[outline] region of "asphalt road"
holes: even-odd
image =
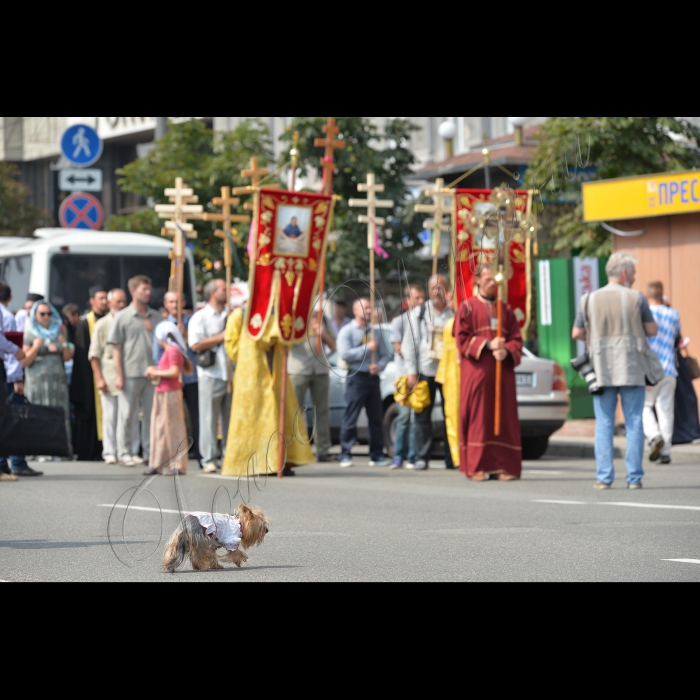
[[[358,459],[356,469],[345,471],[325,465],[299,469],[297,477],[280,482],[271,478],[261,493],[251,484],[253,503],[265,509],[273,524],[264,547],[252,551],[247,567],[212,573],[183,572],[172,576],[161,572],[161,509],[175,511],[162,515],[164,539],[174,532],[178,519],[173,479],[159,478],[136,503],[122,529],[124,510],[115,510],[111,541],[108,532],[109,508],[124,492],[142,482],[136,471],[85,463],[45,465],[45,478],[0,485],[0,580],[12,582],[55,581],[249,582],[306,581],[700,581],[700,465],[695,455],[678,455],[672,467],[650,466],[643,492],[628,492],[623,478],[610,493],[593,491],[595,476],[593,461],[552,458],[526,465],[525,479],[518,483],[471,484],[458,473],[435,470],[426,473],[394,472],[370,468],[366,459]],[[237,481],[197,475],[182,480],[187,509],[209,511],[221,485],[235,495]],[[220,489],[214,511],[229,511],[229,496]]]

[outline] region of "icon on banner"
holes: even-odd
[[[99,230],[102,225],[104,217],[103,209],[101,204],[94,196],[87,194],[82,193],[78,194],[74,194],[66,198],[62,204],[59,213],[59,219],[62,227],[67,228],[89,230]]]

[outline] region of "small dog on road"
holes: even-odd
[[[222,570],[225,563],[233,564],[239,568],[249,560],[246,551],[255,546],[261,546],[269,530],[269,522],[262,510],[241,505],[237,516],[206,513],[191,513],[187,514],[167,545],[164,556],[164,566],[167,573],[174,574],[184,563],[188,555],[194,571]],[[226,554],[219,558],[217,551],[226,549]]]

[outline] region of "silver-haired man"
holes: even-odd
[[[643,421],[647,384],[654,385],[662,381],[665,375],[658,358],[651,352],[646,338],[658,335],[658,328],[645,295],[631,290],[635,282],[637,260],[629,254],[619,253],[612,256],[607,266],[608,286],[583,297],[581,311],[576,320],[573,336],[574,340],[587,341],[600,392],[594,398],[597,425],[596,444],[596,456],[598,465],[596,489],[609,490],[615,481],[613,436],[619,395],[621,397],[627,430],[627,454],[628,488],[634,490],[643,488],[643,463],[645,440]]]

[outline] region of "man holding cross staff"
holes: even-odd
[[[511,308],[503,299],[503,267],[497,276],[490,264],[481,264],[475,273],[479,292],[474,298],[464,302],[460,308],[454,330],[461,360],[460,470],[475,482],[487,482],[493,477],[505,482],[520,480],[522,473],[522,442],[518,411],[515,369],[520,364],[523,352],[523,342],[518,322]]]

